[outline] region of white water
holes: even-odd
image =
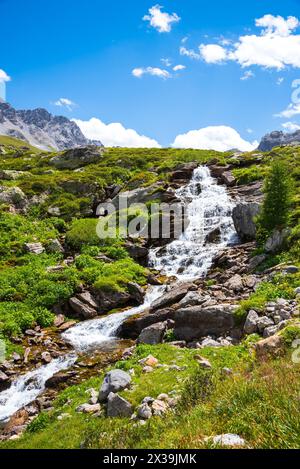
[[[75,354],[72,353],[54,360],[50,363],[18,377],[12,384],[10,388],[0,393],[0,424],[2,420],[4,423],[8,418],[21,408],[33,401],[41,392],[45,387],[45,382],[57,372],[68,368],[74,364],[77,358]]]
[[[186,230],[179,239],[174,241],[163,249],[157,248],[150,253],[150,266],[169,276],[175,276],[180,280],[198,278],[206,275],[216,254],[225,246],[235,241],[237,236],[233,225],[232,212],[234,205],[228,196],[224,186],[217,185],[216,180],[211,177],[208,167],[199,167],[194,172],[192,180],[187,186],[179,188],[176,192],[177,197],[187,206],[187,213],[189,221],[189,225]],[[206,236],[216,229],[220,229],[220,240],[216,243],[206,243]]]
[[[159,249],[154,249],[150,254],[150,265],[167,275],[177,277],[179,281],[196,278],[206,275],[214,257],[224,246],[234,241],[236,235],[231,216],[233,205],[226,192],[225,187],[218,186],[216,182],[210,175],[209,169],[205,167],[200,167],[195,170],[192,179],[188,185],[177,190],[177,195],[188,208],[189,226],[181,237],[165,247],[162,255],[159,254]],[[73,346],[77,352],[86,352],[116,338],[115,336],[119,327],[126,318],[147,310],[153,301],[162,295],[165,287],[152,287],[148,288],[143,305],[101,318],[83,322],[65,332],[62,337]],[[45,388],[45,381],[58,372],[68,368],[76,362],[76,354],[69,354],[52,361],[50,364],[41,367],[16,379],[8,390],[0,393],[0,422],[5,421],[18,410],[33,401]],[[218,243],[205,243],[206,236],[216,228],[220,228],[221,238]]]

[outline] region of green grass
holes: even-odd
[[[19,148],[28,148],[31,152],[38,153],[36,152],[41,152],[41,150],[35,147],[24,141],[17,139],[13,137],[6,136],[0,135],[0,145],[7,146],[11,146],[18,149]]]

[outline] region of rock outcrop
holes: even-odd
[[[255,239],[256,233],[255,218],[259,213],[261,207],[259,203],[255,202],[250,202],[248,203],[239,203],[234,207],[232,216],[236,230],[239,236],[243,241],[247,241]]]
[[[101,159],[103,152],[103,148],[93,145],[88,145],[88,146],[70,149],[52,158],[49,163],[51,165],[58,169],[68,169],[73,170],[84,166],[88,164],[97,163]]]
[[[271,148],[282,146],[290,145],[294,145],[299,146],[300,144],[300,129],[292,133],[286,133],[282,131],[274,131],[268,134],[263,137],[257,150],[264,151],[269,151],[273,149]]]

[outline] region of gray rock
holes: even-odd
[[[253,271],[266,260],[267,256],[264,254],[259,254],[261,255],[257,255],[252,258],[249,263],[249,267],[248,268],[251,273]]]
[[[93,308],[92,308],[75,297],[73,297],[69,300],[69,304],[72,310],[82,319],[91,319],[97,316],[97,310]]]
[[[299,295],[300,293],[300,287],[297,287],[297,289],[296,287],[294,291],[296,295]]]
[[[275,253],[279,251],[283,246],[290,232],[289,229],[285,229],[281,230],[274,230],[273,234],[269,237],[265,244],[265,251],[268,253]]]
[[[105,377],[99,392],[99,402],[105,401],[110,393],[116,393],[125,389],[129,387],[131,383],[131,376],[127,373],[122,370],[116,369],[108,372]]]
[[[166,331],[167,327],[167,323],[165,322],[161,322],[148,326],[147,328],[143,329],[137,340],[138,343],[142,343],[151,345],[155,345],[161,343],[162,343],[164,335]]]
[[[96,309],[98,308],[98,306],[94,298],[89,291],[83,291],[83,292],[77,295],[77,297],[79,300],[87,305],[91,308]]]
[[[194,285],[190,283],[185,283],[181,284],[177,284],[173,285],[171,290],[160,297],[151,304],[151,311],[152,311],[163,308],[172,304],[176,303],[182,299]]]
[[[238,274],[237,274],[232,277],[225,283],[225,287],[230,290],[235,292],[239,292],[243,290],[244,288],[242,277]]]
[[[5,390],[6,389],[10,387],[10,382],[9,378],[5,373],[0,370],[0,392]]]
[[[256,235],[255,217],[259,214],[261,206],[258,202],[250,202],[248,203],[239,203],[234,207],[233,211],[232,216],[236,230],[238,234],[243,241],[246,241],[255,239]]]
[[[144,300],[145,292],[142,287],[140,287],[137,283],[133,282],[129,282],[127,285],[128,290],[130,294],[135,301],[140,304],[142,304]]]
[[[144,420],[147,420],[151,418],[152,416],[152,411],[150,407],[147,402],[143,403],[137,408],[137,414],[138,418],[140,418]],[[153,400],[153,398],[151,402],[152,404]]]
[[[79,168],[86,165],[99,162],[101,159],[103,154],[103,150],[101,147],[93,145],[89,145],[85,147],[74,148],[67,150],[63,153],[52,158],[48,163],[58,169],[74,169]]]
[[[174,332],[176,339],[190,341],[209,335],[214,335],[218,336],[223,334],[230,330],[234,327],[234,318],[233,313],[236,307],[226,304],[219,304],[221,305],[210,306],[204,308],[200,306],[193,306],[188,308],[178,309],[175,314],[175,327]]]
[[[236,184],[236,180],[231,171],[226,171],[222,174],[221,179],[221,181],[226,185],[229,187],[231,187],[235,185]]]
[[[25,246],[26,251],[32,254],[38,255],[43,253],[45,250],[45,249],[41,243],[26,243]]]
[[[247,316],[244,326],[244,332],[247,334],[252,334],[258,331],[258,325],[259,317],[255,310],[250,310]]]
[[[94,404],[90,404],[86,403],[81,405],[76,408],[76,412],[81,413],[91,414],[100,412],[101,408],[100,404],[98,403]]]
[[[261,332],[266,328],[274,325],[274,323],[271,319],[266,316],[262,316],[264,317],[260,317],[257,322],[257,326],[260,333]]]
[[[28,206],[28,201],[23,191],[18,187],[6,187],[0,186],[0,203],[2,203],[12,205],[17,209],[24,209]]]
[[[16,180],[23,177],[27,175],[30,176],[30,173],[24,171],[8,170],[0,170],[0,179],[7,180]]]
[[[211,338],[206,338],[201,342],[201,346],[202,348],[207,347],[221,347],[222,345],[221,343]]]
[[[108,395],[107,404],[107,417],[129,417],[131,416],[133,412],[133,408],[131,404],[126,400],[117,394],[116,394],[112,392]]]
[[[294,266],[290,265],[292,266],[287,266],[285,269],[285,273],[288,274],[295,274],[299,272],[299,268],[296,266]]]

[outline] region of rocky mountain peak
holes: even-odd
[[[262,139],[260,144],[257,150],[264,151],[269,151],[273,148],[278,146],[295,145],[300,145],[300,130],[290,133],[286,133],[282,131],[274,131],[270,133],[265,135]]]
[[[63,150],[90,145],[92,143],[99,146],[103,146],[100,141],[92,142],[85,137],[76,123],[63,116],[54,116],[45,109],[39,108],[32,110],[16,110],[9,104],[4,102],[0,102],[0,135],[4,135],[18,138],[44,150]]]

